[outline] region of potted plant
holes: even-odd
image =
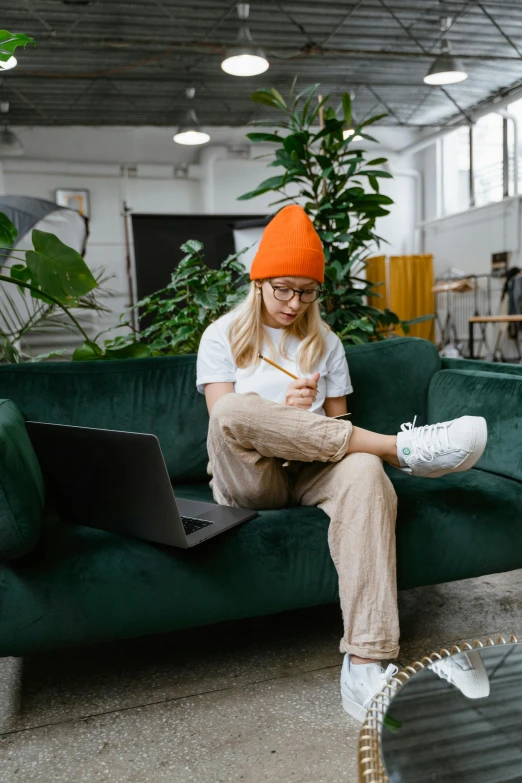
[[[390,333],[392,327],[400,323],[405,333],[410,322],[402,322],[388,309],[380,310],[367,304],[367,296],[379,296],[364,275],[367,259],[383,240],[375,232],[376,220],[388,214],[393,200],[380,191],[380,182],[393,176],[382,166],[387,162],[384,156],[369,160],[367,152],[353,145],[355,140],[376,141],[366,130],[387,115],[373,115],[354,125],[350,95],[343,94],[340,114],[329,103],[329,96],[318,97],[319,85],[315,83],[295,95],[295,80],[288,101],[274,88],[257,90],[251,97],[254,102],[265,105],[276,112],[276,119],[262,120],[257,124],[270,127],[270,132],[253,132],[246,135],[252,142],[275,144],[275,152],[270,167],[282,169],[280,173],[264,181],[254,190],[241,196],[239,200],[247,200],[268,192],[273,192],[281,197],[272,203],[277,206],[291,202],[300,202],[313,221],[323,243],[326,258],[324,292],[322,303],[324,318],[345,343],[363,343],[373,339],[381,339]]]

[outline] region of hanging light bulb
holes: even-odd
[[[269,63],[262,49],[256,46],[246,22],[249,16],[250,7],[248,3],[238,3],[237,8],[239,18],[241,22],[236,44],[229,49],[228,56],[221,62],[221,68],[227,73],[231,75],[245,77],[258,75],[265,72],[269,67]]]
[[[362,137],[358,134],[354,136],[355,132],[355,128],[357,127],[357,123],[353,114],[353,112],[351,116],[351,121],[349,125],[343,131],[343,139],[345,140],[353,135],[353,142],[362,140]],[[353,95],[352,98],[353,101]]]
[[[200,124],[196,114],[195,110],[191,108],[187,112],[185,117],[173,139],[178,144],[194,146],[206,143],[210,140],[210,135],[205,132],[201,131]],[[190,101],[195,97],[195,87],[188,87],[185,92],[186,96]]]
[[[451,55],[446,35],[451,25],[451,17],[441,18],[441,29],[444,35],[441,44],[441,51],[434,61],[423,81],[427,84],[433,86],[455,84],[463,81],[467,79],[468,75],[459,59]]]
[[[15,157],[24,154],[24,148],[19,138],[7,125],[7,114],[9,110],[9,103],[3,100],[0,104],[0,112],[4,117],[4,126],[0,131],[0,159],[6,157]]]
[[[17,61],[16,57],[12,56],[6,61],[0,61],[0,71],[4,71],[12,69],[17,65],[18,61]]]

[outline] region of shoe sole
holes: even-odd
[[[367,711],[362,705],[348,698],[345,694],[341,693],[343,709],[352,717],[362,723],[363,723],[366,717]]]
[[[482,417],[477,417],[476,428],[476,436],[475,447],[468,457],[457,467],[452,469],[436,471],[427,475],[426,478],[437,478],[450,473],[467,471],[475,465],[479,461],[487,445],[488,433],[486,420]]]

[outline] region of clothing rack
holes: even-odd
[[[450,269],[444,276],[436,280],[435,285],[437,344],[442,355],[469,358],[469,318],[475,316],[492,316],[501,314],[502,298],[506,277],[500,277],[489,274],[469,275]],[[500,340],[507,330],[501,330],[500,334],[490,324],[480,324],[480,338],[475,341],[475,355],[505,360],[501,349]],[[520,349],[516,340],[517,352],[520,359]]]

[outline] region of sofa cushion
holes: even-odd
[[[398,562],[398,582],[400,589],[456,580],[522,568],[522,483],[481,470],[472,469],[464,473],[447,475],[437,479],[411,478],[390,467],[388,471],[398,496],[397,552]]]
[[[326,514],[316,508],[295,508],[261,512],[256,518],[190,550],[178,550],[48,518],[37,556],[0,566],[0,615],[2,619],[0,655],[19,655],[38,650],[148,634],[337,601],[337,575],[328,551]],[[405,588],[522,567],[522,485],[515,481],[477,470],[436,479],[415,479],[390,469],[399,497],[397,536],[399,586]],[[209,485],[193,483],[175,486],[179,497],[211,500]]]
[[[488,426],[488,443],[485,451],[478,464],[479,468],[522,481],[522,377],[518,375],[502,374],[456,370],[443,370],[434,375],[429,388],[428,405],[428,418],[431,423],[448,420],[467,414],[482,416],[486,419]]]
[[[40,536],[44,502],[44,486],[39,464],[30,441],[22,414],[11,400],[0,400],[0,560],[11,560],[29,552],[34,548]]]

